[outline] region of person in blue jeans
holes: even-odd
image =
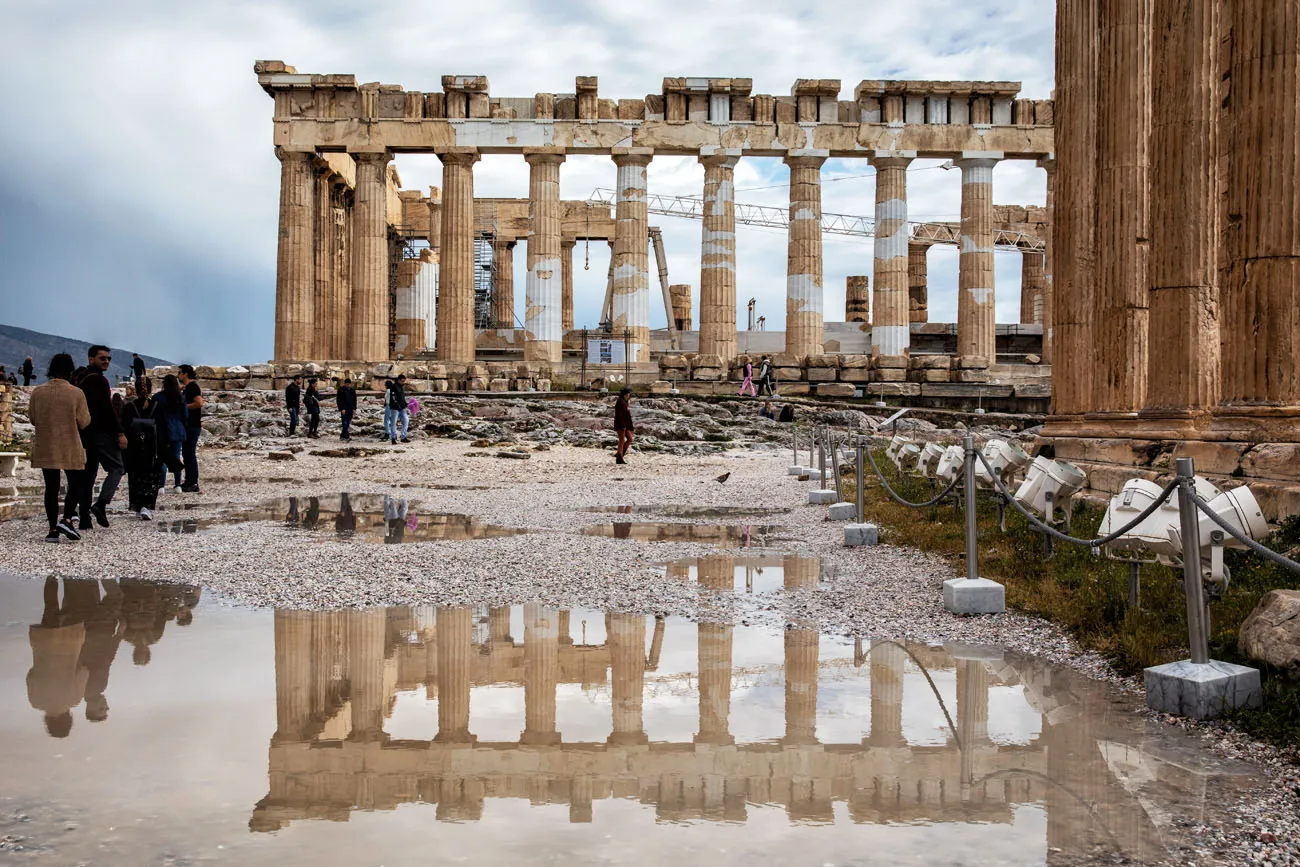
[[[340,440],[345,441],[350,440],[350,429],[357,407],[357,397],[354,382],[348,377],[336,391],[336,403],[340,414],[341,430]]]
[[[159,486],[165,488],[169,469],[174,473],[176,488],[181,488],[182,453],[186,437],[186,425],[187,415],[182,389],[177,376],[169,374],[163,380],[162,389],[152,396],[150,414],[155,422],[158,441],[158,468]]]
[[[391,444],[396,444],[398,440],[398,427],[400,422],[400,440],[405,443],[410,442],[408,437],[409,413],[405,391],[405,384],[406,378],[403,373],[390,383],[387,389],[385,407],[386,432]]]
[[[197,444],[201,434],[202,409],[204,402],[200,386],[195,380],[195,369],[190,365],[184,364],[179,366],[179,381],[183,388],[183,396],[187,412],[185,439],[182,448],[184,467],[184,480],[182,491],[192,493],[200,493],[198,481],[199,473],[197,457]]]

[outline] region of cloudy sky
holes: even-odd
[[[575,75],[598,75],[601,96],[629,98],[660,91],[663,76],[751,76],[757,93],[787,93],[796,78],[839,78],[847,99],[859,80],[881,78],[1020,80],[1026,97],[1047,99],[1052,87],[1053,5],[1045,0],[724,0],[496,1],[452,3],[259,0],[252,2],[117,0],[112,3],[0,0],[0,74],[6,82],[6,119],[0,133],[0,322],[129,348],[178,361],[244,364],[269,358],[272,348],[279,165],[270,147],[272,101],[256,86],[254,59],[282,59],[304,73],[342,73],[426,91],[438,90],[443,73],[486,74],[495,95],[527,97],[538,91],[572,92]],[[784,326],[785,244],[780,230],[738,229],[739,316],[752,296],[772,329]],[[955,219],[959,213],[960,175],[917,160],[908,178],[913,219]],[[823,167],[825,211],[870,215],[875,181],[866,161],[831,160]],[[844,277],[871,271],[871,240],[827,237],[825,247],[826,318],[843,319]],[[700,225],[675,218],[651,217],[663,229],[672,280],[699,286]],[[738,201],[785,205],[787,175],[778,159],[744,159],[736,171]],[[577,324],[595,324],[602,298],[609,250],[601,243],[590,250],[590,271],[579,245],[575,283]],[[477,195],[526,197],[528,166],[518,157],[491,156],[475,167]],[[994,172],[997,203],[1044,204],[1046,175],[1031,164],[1007,162]],[[648,172],[652,192],[699,196],[704,170],[691,158],[656,158]],[[930,253],[931,320],[954,321],[957,252],[940,248]],[[606,157],[577,157],[562,169],[562,196],[579,200],[614,182],[614,166]],[[996,256],[999,322],[1018,316],[1019,257],[1009,253]],[[395,161],[405,187],[441,186],[437,158],[404,156]],[[516,261],[518,303],[523,302],[524,254]],[[652,324],[663,326],[663,310],[652,307]]]

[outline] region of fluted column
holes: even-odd
[[[301,741],[308,737],[311,720],[315,660],[312,653],[311,638],[312,613],[303,611],[277,610],[274,617],[274,639],[277,728],[274,740],[289,742]]]
[[[785,157],[790,173],[789,229],[787,276],[786,353],[801,357],[824,354],[823,324],[823,266],[821,224],[821,185],[820,170],[827,157],[820,155],[797,154]]]
[[[422,251],[416,277],[414,297],[414,311],[416,319],[417,349],[425,351],[433,349],[436,326],[436,302],[439,265],[432,250]]]
[[[1054,269],[1052,413],[1058,415],[1074,415],[1091,410],[1094,363],[1092,348],[1093,310],[1096,285],[1095,233],[1097,132],[1097,40],[1099,0],[1058,0],[1056,20],[1056,94],[1054,118],[1057,144],[1056,199],[1052,228]]]
[[[785,709],[785,736],[782,743],[797,745],[816,743],[816,717],[818,684],[819,632],[811,623],[800,621],[784,631]]]
[[[511,608],[507,606],[495,606],[489,608],[488,614],[489,632],[489,641],[491,645],[504,644],[513,644],[513,638],[510,631],[511,617]]]
[[[330,250],[331,254],[331,298],[329,318],[328,347],[324,358],[331,360],[342,360],[348,358],[349,346],[349,322],[351,311],[351,216],[353,195],[341,178],[335,177],[331,185],[331,216],[329,227],[331,234]]]
[[[315,288],[315,263],[314,240],[316,178],[313,166],[314,153],[277,149],[276,153],[281,163],[281,180],[277,261],[275,353],[276,360],[307,360],[311,356],[313,336],[313,296]]]
[[[315,174],[313,243],[314,252],[313,329],[311,356],[312,360],[330,360],[331,334],[333,328],[334,278],[332,265],[334,260],[333,248],[334,236],[332,223],[333,219],[331,171],[327,165],[316,165]]]
[[[628,350],[632,361],[649,361],[649,320],[648,225],[646,196],[647,184],[647,168],[652,156],[649,152],[619,152],[613,158],[617,168],[616,201],[616,233],[613,262],[612,319],[614,335],[621,335],[625,328],[631,332]]]
[[[729,744],[735,741],[729,730],[732,660],[733,628],[731,623],[702,623],[697,625],[698,686],[699,698],[699,731],[694,742],[713,744]],[[716,591],[726,592],[733,589],[735,576],[735,557],[727,555],[711,555],[699,559],[697,567],[698,582],[701,586]]]
[[[571,611],[567,609],[561,609],[558,613],[557,623],[558,640],[561,645],[566,646],[572,646],[574,642],[571,635]]]
[[[510,329],[514,327],[514,255],[515,241],[499,236],[493,239],[493,259],[492,282],[491,315],[493,327],[500,329]]]
[[[1055,337],[1055,287],[1053,279],[1055,241],[1053,236],[1055,221],[1056,159],[1052,158],[1038,160],[1038,165],[1044,169],[1047,175],[1046,194],[1046,213],[1047,229],[1045,238],[1043,287],[1042,296],[1042,359],[1045,364],[1051,364],[1053,360]]]
[[[1149,294],[1147,278],[1148,199],[1147,174],[1150,127],[1150,50],[1151,0],[1103,0],[1099,5],[1099,30],[1098,105],[1104,107],[1097,115],[1097,196],[1096,255],[1097,259],[1096,310],[1099,340],[1092,342],[1096,410],[1131,412],[1140,409],[1145,402],[1149,327]]]
[[[1228,162],[1227,211],[1241,221],[1235,226],[1227,248],[1228,273],[1222,289],[1223,332],[1222,399],[1228,405],[1300,405],[1300,321],[1295,314],[1300,307],[1300,199],[1295,174],[1300,162],[1300,132],[1297,128],[1296,94],[1300,91],[1300,11],[1293,0],[1230,4],[1233,53],[1231,63],[1231,99],[1225,119],[1234,137]]]
[[[636,614],[607,613],[606,618],[606,639],[611,661],[611,697],[612,731],[609,741],[615,745],[645,744],[648,739],[643,727],[643,682],[645,666],[645,616]]]
[[[434,741],[441,743],[470,743],[476,739],[469,731],[470,697],[473,646],[472,641],[473,620],[471,608],[464,606],[438,606],[436,623],[438,650],[437,662],[438,682],[438,732]]]
[[[551,745],[559,743],[560,737],[556,730],[556,692],[559,671],[558,648],[558,611],[534,602],[524,605],[525,638],[524,645],[525,728],[521,737],[521,743],[531,745]]]
[[[907,655],[902,648],[891,642],[873,642],[870,657],[870,733],[866,743],[874,746],[897,747],[905,745],[902,726],[903,693],[905,666]]]
[[[909,267],[909,232],[907,220],[907,170],[912,158],[896,156],[879,156],[870,160],[876,171],[873,315],[871,352],[872,356],[903,357],[909,353],[910,340]]]
[[[928,322],[928,250],[932,245],[928,242],[911,241],[908,247],[908,268],[909,322]]]
[[[440,280],[437,319],[436,357],[441,361],[473,362],[475,357],[474,280],[474,222],[473,165],[480,158],[476,149],[439,153],[443,166],[442,240],[440,252]]]
[[[428,199],[429,226],[427,238],[430,248],[436,252],[440,249],[442,240],[441,229],[442,207],[442,197],[441,190],[436,187],[430,187]]]
[[[352,154],[356,164],[355,202],[353,208],[351,258],[351,277],[352,291],[349,327],[349,359],[370,362],[387,360],[389,356],[389,256],[387,210],[387,165],[392,156],[389,152]]]
[[[356,740],[372,740],[382,737],[385,712],[384,674],[386,613],[382,607],[348,612],[346,632],[348,652],[348,673],[352,728],[350,738]]]
[[[1021,275],[1020,324],[1043,324],[1044,262],[1044,252],[1021,247]]]
[[[956,161],[962,172],[961,222],[961,246],[959,272],[958,327],[957,341],[959,362],[967,358],[969,367],[979,366],[975,359],[984,359],[990,367],[995,361],[996,320],[994,282],[993,170],[998,158],[976,157]]]
[[[846,277],[846,293],[845,312],[846,322],[870,323],[870,275],[851,275]]]
[[[524,360],[532,362],[560,363],[561,358],[562,332],[561,316],[562,298],[560,248],[561,215],[560,192],[560,167],[565,158],[562,152],[531,152],[524,155],[530,167],[529,232],[528,236]]]
[[[723,151],[698,157],[704,168],[703,214],[701,259],[699,353],[707,355],[717,355],[725,362],[736,358],[737,348],[735,207],[734,202],[734,170],[739,160],[739,152]]]
[[[562,333],[574,329],[574,289],[573,285],[574,273],[574,252],[576,245],[576,241],[571,239],[561,239],[561,323]]]

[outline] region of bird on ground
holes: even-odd
[[[719,483],[724,483],[728,480],[730,476],[730,472],[726,472],[719,476],[714,479]]]

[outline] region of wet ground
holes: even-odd
[[[1254,779],[1248,766],[1216,762],[1176,730],[1149,723],[1137,703],[1078,673],[996,647],[857,641],[793,621],[784,630],[529,605],[498,608],[438,606],[323,612],[248,610],[221,604],[195,587],[138,583],[0,580],[0,863],[28,865],[540,864],[1027,865],[1159,861],[1178,827],[1206,820]],[[773,592],[818,581],[817,558],[733,557],[673,563],[669,575],[726,591]]]

